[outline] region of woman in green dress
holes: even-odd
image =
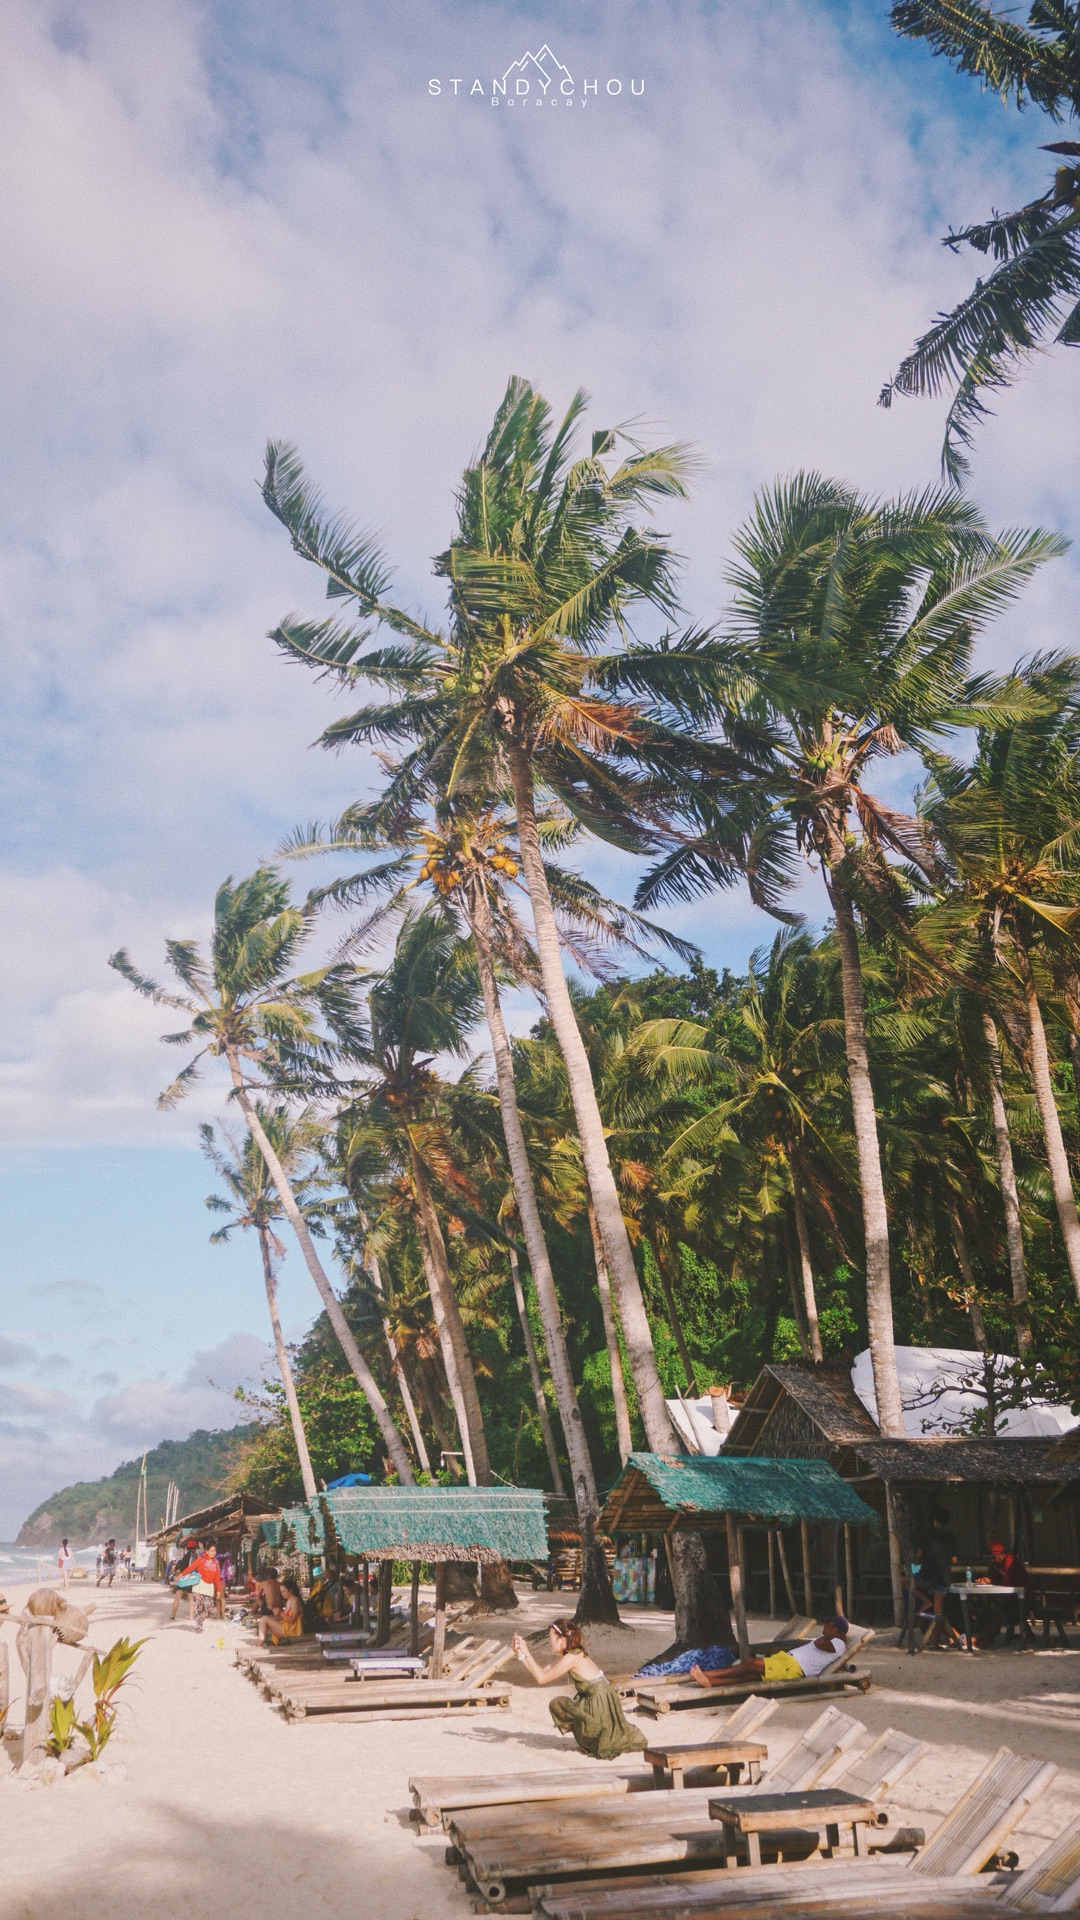
[[[625,1752],[645,1749],[648,1743],[643,1733],[628,1723],[617,1695],[598,1666],[586,1653],[581,1631],[570,1619],[558,1619],[548,1630],[554,1661],[544,1668],[535,1660],[520,1633],[513,1638],[514,1652],[539,1685],[549,1685],[569,1675],[575,1686],[575,1696],[559,1696],[548,1705],[558,1731],[570,1733],[579,1749],[596,1758],[611,1759]]]

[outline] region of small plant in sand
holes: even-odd
[[[55,1697],[50,1706],[50,1737],[46,1747],[51,1756],[62,1758],[74,1748],[76,1735],[81,1735],[87,1751],[68,1763],[69,1768],[98,1760],[112,1735],[117,1717],[116,1696],[129,1675],[145,1641],[131,1642],[123,1636],[104,1654],[94,1656],[92,1674],[94,1705],[92,1715],[85,1720],[77,1720],[74,1698]]]

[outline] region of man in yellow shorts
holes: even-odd
[[[843,1653],[849,1628],[847,1619],[837,1614],[825,1622],[820,1636],[789,1649],[759,1657],[751,1657],[725,1669],[707,1672],[696,1666],[691,1668],[690,1677],[702,1687],[712,1687],[758,1679],[768,1682],[805,1679],[821,1673]]]

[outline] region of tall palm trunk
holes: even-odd
[[[582,1539],[582,1579],[577,1617],[584,1623],[619,1620],[603,1549],[594,1542],[599,1505],[595,1475],[584,1428],[565,1339],[561,1313],[517,1100],[512,1051],[504,1020],[494,967],[489,904],[482,882],[472,889],[469,904],[470,924],[493,1053],[503,1130],[513,1185],[537,1297],[553,1386],[566,1445]],[[552,1448],[553,1468],[558,1485],[558,1460]]]
[[[531,1384],[543,1441],[548,1460],[552,1491],[559,1497],[566,1497],[554,1434],[549,1415],[539,1362],[530,1322],[517,1253],[511,1248],[509,1260],[515,1303],[524,1343]]]
[[[1017,950],[1024,993],[1030,1049],[1032,1078],[1038,1103],[1055,1202],[1074,1290],[1080,1300],[1080,1227],[1065,1146],[1053,1088],[1045,1032],[1033,974],[1028,956],[1022,945],[1018,944]]]
[[[237,1054],[229,1048],[227,1057],[237,1100],[270,1174],[285,1214],[294,1230],[305,1261],[331,1324],[357,1381],[371,1408],[394,1469],[404,1484],[415,1484],[414,1474],[407,1450],[380,1389],[354,1337],[316,1251],[309,1231],[285,1173],[246,1090]]]
[[[509,748],[519,845],[530,899],[545,1002],[566,1069],[584,1167],[617,1304],[641,1416],[651,1449],[675,1454],[681,1449],[666,1404],[642,1292],[607,1150],[604,1129],[587,1056],[564,975],[559,937],[540,849],[530,762],[517,742]],[[678,1531],[670,1539],[676,1602],[676,1636],[682,1645],[707,1645],[710,1633],[730,1633],[730,1620],[710,1579],[701,1535]]]
[[[395,1337],[384,1317],[383,1328],[394,1375],[410,1427],[419,1467],[426,1474],[431,1475],[430,1460],[406,1373],[402,1356]],[[365,1247],[365,1265],[380,1301],[386,1300],[378,1258]]]
[[[895,1355],[888,1224],[876,1114],[866,1041],[865,1004],[854,912],[850,898],[830,867],[826,867],[826,881],[835,919],[840,954],[846,1050],[864,1224],[868,1330],[879,1428],[888,1437],[904,1437],[902,1405]],[[842,854],[842,843],[835,851]]]
[[[632,1431],[618,1333],[617,1317],[600,1233],[591,1198],[586,1194],[586,1205],[594,1256],[601,1310],[610,1368],[617,1443],[621,1461],[624,1465],[633,1448]]]
[[[1032,1337],[1020,1209],[1007,1112],[1004,1097],[1002,1062],[997,1029],[992,1015],[987,1010],[981,1017],[987,1053],[993,1133],[1003,1201],[1017,1349],[1021,1357],[1030,1349]]]
[[[470,1484],[490,1484],[492,1479],[482,1413],[471,1357],[449,1268],[443,1236],[424,1163],[411,1132],[407,1130],[412,1180],[420,1220],[422,1253],[448,1381],[458,1417],[460,1434]]]
[[[262,1260],[265,1288],[276,1356],[300,1468],[305,1500],[310,1501],[315,1498],[317,1490],[288,1352],[283,1336],[277,1304],[277,1280],[274,1272],[268,1228],[259,1224],[257,1231]]]
[[[954,1201],[949,1208],[949,1213],[953,1242],[965,1289],[965,1294],[976,1348],[984,1355],[988,1350],[988,1342],[968,1240],[959,1207]]]
[[[799,1268],[804,1312],[811,1359],[817,1365],[823,1364],[823,1350],[820,1331],[807,1219],[797,1161],[793,1152],[789,1151],[788,1157],[799,1258]]]
[[[510,754],[519,844],[532,910],[545,1000],[566,1069],[584,1166],[617,1304],[643,1423],[653,1451],[677,1452],[678,1442],[665,1402],[643,1296],[609,1158],[601,1116],[587,1056],[564,975],[559,936],[544,869],[536,821],[531,769],[525,752],[515,744]]]

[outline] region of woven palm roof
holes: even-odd
[[[285,1508],[282,1513],[280,1542],[287,1551],[296,1551],[303,1554],[322,1556],[325,1551],[326,1535],[325,1517],[317,1500],[310,1505]]]
[[[785,1525],[801,1519],[876,1526],[877,1516],[826,1462],[737,1457],[724,1452],[717,1456],[662,1456],[650,1453],[632,1453],[605,1504],[600,1523],[606,1531],[666,1531],[674,1521],[688,1530],[703,1530],[723,1525],[728,1514],[742,1521],[759,1521]]]
[[[488,1563],[498,1560],[534,1560],[548,1556],[543,1497],[540,1490],[502,1486],[469,1488],[382,1486],[350,1488],[322,1494],[318,1499],[343,1552],[367,1559],[395,1558],[429,1561],[457,1560]]]
[[[216,1534],[254,1532],[260,1521],[267,1517],[268,1504],[264,1499],[244,1493],[228,1496],[208,1507],[195,1511],[148,1535],[148,1542],[153,1544],[191,1533],[204,1537],[210,1537]]]
[[[996,1436],[979,1440],[931,1436],[917,1439],[881,1439],[857,1444],[858,1461],[887,1482],[939,1482],[1023,1485],[1034,1482],[1058,1485],[1080,1482],[1080,1453],[1068,1458],[1058,1442],[1043,1438]]]
[[[788,1364],[770,1364],[762,1369],[746,1397],[732,1431],[724,1445],[724,1453],[757,1454],[760,1438],[771,1416],[785,1398],[794,1403],[820,1433],[823,1444],[830,1447],[851,1441],[854,1436],[877,1439],[879,1428],[855,1392],[846,1367],[811,1368]]]

